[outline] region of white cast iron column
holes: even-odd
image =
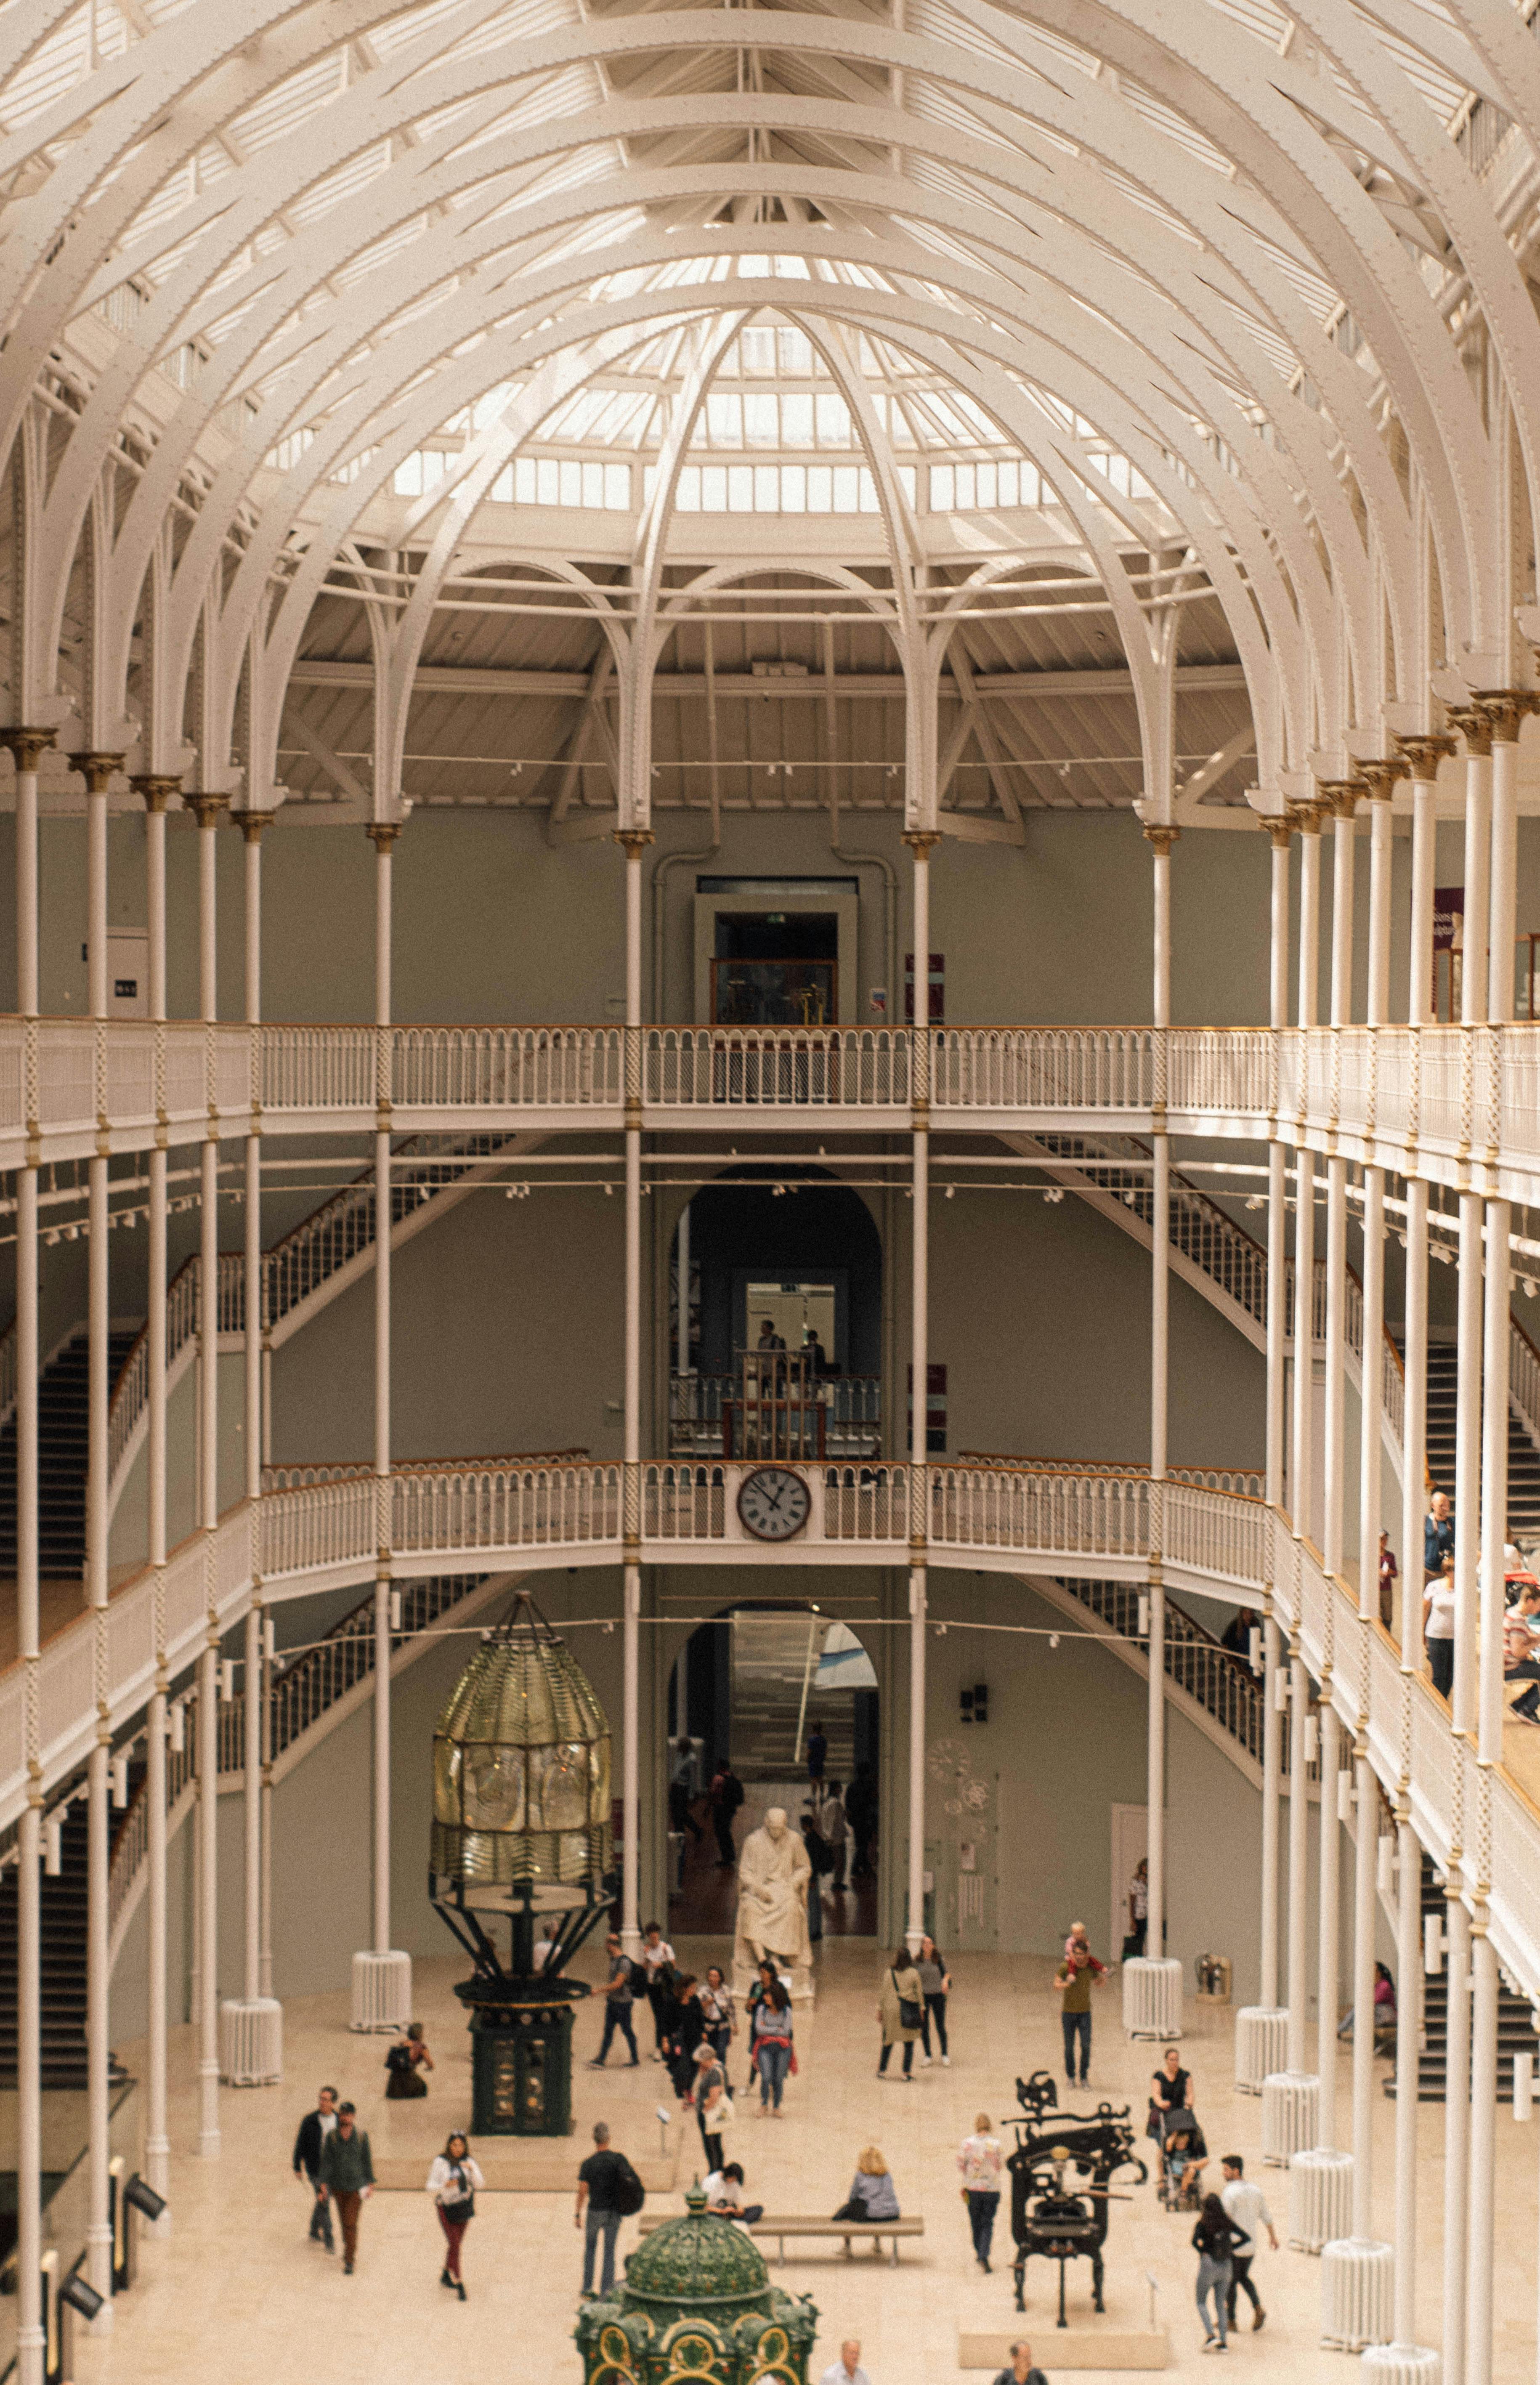
[[[87,752],[71,757],[86,781],[88,1008],[96,1043],[96,1146],[89,1164],[88,1321],[87,1592],[94,1623],[94,1695],[98,1721],[88,1761],[87,1885],[87,2060],[88,2201],[85,2268],[89,2284],[105,2301],[91,2328],[94,2334],[110,2332],[113,2317],[109,2076],[110,1910],[109,1905],[110,1774],[107,1524],[108,1520],[109,1274],[106,1020],[107,1017],[107,789],[121,755]]]
[[[166,1656],[167,1461],[166,1369],[168,1253],[167,1122],[165,1109],[166,923],[166,805],[180,789],[180,778],[163,774],[142,774],[131,780],[145,804],[148,1014],[157,1030],[156,1078],[157,1140],[149,1155],[147,1343],[147,1555],[154,1580],[155,1680],[146,1717],[146,1946],[145,2173],[148,2185],[164,2199],[169,2195],[170,2146],[168,2127],[167,1831],[167,1697],[169,1682]],[[158,2237],[170,2233],[169,2208],[154,2226]]]
[[[18,2111],[17,2366],[19,2385],[43,2385],[44,2344],[41,2296],[42,2220],[41,1956],[42,1799],[39,1684],[40,1653],[38,1503],[38,1082],[35,1051],[28,1059],[23,1088],[28,1143],[26,1163],[17,1174],[17,1482],[18,1653],[24,1675],[24,1729],[29,1792],[18,1825]],[[17,1005],[32,1032],[38,1014],[38,886],[37,763],[41,752],[53,743],[52,730],[16,727],[0,733],[16,767]]]
[[[391,1947],[391,1724],[392,1585],[391,1382],[392,1179],[393,855],[401,822],[375,821],[365,830],[375,849],[375,912],[376,1116],[374,1182],[374,1257],[375,1263],[373,1464],[376,1502],[376,1567],[374,1609],[371,1949],[355,1954],[352,1973],[352,2028],[360,2031],[390,2031],[407,2026],[412,2003],[412,1967],[409,1954]]]
[[[928,1280],[930,1080],[930,856],[941,835],[931,830],[907,830],[903,836],[913,860],[914,1013],[912,1024],[911,1101],[912,1149],[909,1568],[909,1733],[906,1943],[917,1954],[926,1927],[924,1909],[928,1467]]]
[[[623,1550],[621,1936],[624,1952],[634,1960],[640,1954],[640,1637],[642,1504],[640,1437],[642,1369],[641,1155],[643,1101],[642,941],[643,855],[654,840],[650,830],[623,830],[616,837],[625,855],[626,1043],[625,1073],[624,1437]]]
[[[1171,997],[1171,853],[1180,832],[1173,827],[1151,823],[1143,831],[1152,849],[1154,1080],[1152,1112],[1150,1485],[1146,1742],[1147,1915],[1146,1954],[1123,1965],[1123,2022],[1131,2036],[1170,2039],[1182,2035],[1182,1967],[1166,1954],[1165,1706],[1165,1600],[1163,1549],[1169,1417],[1170,1142],[1165,1127]]]

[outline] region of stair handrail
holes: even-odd
[[[1266,1685],[1253,1675],[1246,1659],[1229,1650],[1169,1596],[1165,1611],[1164,1668],[1167,1675],[1230,1733],[1254,1761],[1261,1762]],[[1144,1648],[1147,1665],[1147,1639],[1139,1630],[1139,1602],[1146,1593],[1135,1583],[1059,1578],[1062,1588],[1122,1638]]]
[[[139,1868],[147,1856],[149,1838],[149,1777],[147,1772],[137,1781],[113,1841],[109,1862],[108,1896],[108,1934],[111,1941]],[[166,1750],[166,1809],[169,1815],[196,1775],[196,1704],[190,1701],[183,1708],[183,1744],[181,1750],[168,1743]]]
[[[1510,1310],[1509,1367],[1509,1405],[1517,1413],[1531,1440],[1540,1448],[1540,1350]]]

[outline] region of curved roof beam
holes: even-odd
[[[673,35],[680,31],[673,19],[662,19],[607,20],[604,31],[605,43],[611,53],[624,34],[628,37],[627,45],[632,48],[657,43],[661,29]],[[830,30],[827,20],[791,19],[783,16],[774,18],[771,40],[773,46],[783,49],[819,47],[815,28],[827,35]],[[956,63],[945,68],[940,64],[934,44],[920,43],[911,53],[914,72],[922,75],[928,73],[939,80],[955,82],[959,79]],[[1111,95],[1086,82],[1073,96],[1079,137],[1084,140],[1088,108],[1093,116],[1101,108],[1104,112]],[[1123,131],[1134,130],[1137,136],[1136,144],[1146,160],[1165,144],[1125,108],[1123,112],[1128,120]],[[881,63],[879,52],[882,44],[904,46],[903,37],[878,36],[879,49],[874,49],[870,42],[864,45],[865,55]],[[731,12],[733,21],[731,31],[723,35],[736,45],[741,44],[743,31],[742,12]],[[993,37],[999,38],[1003,21],[994,11],[988,11],[988,31]],[[1183,158],[1182,163],[1190,187],[1198,179],[1190,159]],[[848,54],[855,44],[853,35],[845,31],[836,45]],[[954,62],[964,54],[956,48],[949,48],[938,56]],[[1353,184],[1352,188],[1359,201],[1381,222],[1372,206]],[[1291,126],[1295,147],[1299,145],[1300,128],[1296,120]],[[1420,303],[1431,313],[1420,284],[1414,281],[1413,287],[1418,291]],[[1365,305],[1360,299],[1356,305],[1361,319],[1368,319]],[[639,44],[635,38],[635,29],[639,20],[645,30]],[[998,88],[999,76],[997,70],[988,78],[994,87]],[[1440,331],[1438,335],[1446,348],[1448,344],[1446,336]],[[696,15],[693,23],[698,28],[704,19]],[[1034,86],[1040,94],[1045,87],[1037,81]],[[1172,148],[1171,162],[1175,162],[1178,155]],[[1233,207],[1236,194],[1231,191],[1230,197]],[[1346,175],[1346,169],[1338,169],[1339,173]],[[463,91],[464,75],[462,70],[461,86]],[[570,55],[572,45],[569,44],[567,49]],[[1331,154],[1322,148],[1323,156]],[[1349,292],[1349,303],[1355,303]],[[795,38],[790,38],[795,26]],[[698,32],[693,37],[698,41]]]

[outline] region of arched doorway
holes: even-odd
[[[797,1828],[810,1818],[832,1861],[821,1874],[814,1935],[875,1936],[877,1925],[878,1845],[879,1686],[871,1655],[856,1629],[811,1603],[747,1601],[735,1604],[695,1630],[671,1667],[668,1701],[670,1933],[726,1936],[736,1910],[736,1875],[730,1854],[772,1805],[782,1805]],[[712,1798],[712,1784],[724,1760],[742,1788],[742,1803],[731,1817]],[[808,1755],[815,1734],[822,1739],[823,1786],[814,1793]]]

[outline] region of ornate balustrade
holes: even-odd
[[[1396,1788],[1409,1723],[1411,1795],[1418,1835],[1440,1866],[1457,1842],[1491,1881],[1491,1929],[1503,1964],[1540,1999],[1540,1817],[1502,1771],[1484,1774],[1427,1681],[1403,1675],[1396,1648],[1377,1620],[1363,1621],[1346,1584],[1326,1578],[1317,1553],[1258,1499],[1189,1480],[1156,1483],[1141,1472],[1018,1464],[910,1467],[881,1462],[805,1467],[812,1512],[788,1554],[803,1563],[906,1565],[921,1514],[932,1565],[1140,1584],[1157,1540],[1167,1583],[1191,1592],[1260,1605],[1270,1592],[1279,1622],[1298,1630],[1305,1665],[1330,1691],[1350,1729],[1364,1698],[1371,1758],[1383,1783]],[[506,1458],[401,1467],[383,1484],[343,1467],[314,1467],[319,1479],[232,1508],[211,1535],[196,1535],[173,1552],[166,1572],[165,1652],[172,1679],[191,1667],[213,1622],[222,1632],[244,1616],[257,1572],[267,1604],[373,1577],[383,1522],[399,1570],[444,1574],[620,1562],[627,1487],[621,1464]],[[767,1550],[744,1529],[735,1506],[744,1464],[649,1460],[639,1467],[636,1491],[643,1562],[765,1563]],[[81,1764],[94,1738],[94,1623],[87,1615],[54,1637],[40,1657],[37,1680],[44,1793]],[[132,1725],[153,1687],[156,1655],[155,1582],[147,1569],[115,1593],[109,1611],[106,1708],[115,1732]],[[14,1821],[25,1798],[22,1668],[0,1674],[0,1830]]]

